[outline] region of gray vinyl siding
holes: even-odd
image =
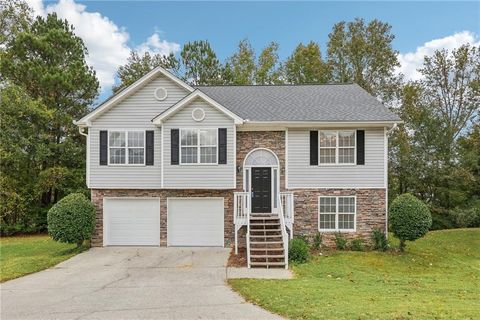
[[[164,160],[164,188],[185,188],[183,189],[194,188],[229,189],[234,188],[234,171],[235,167],[234,154],[234,131],[235,129],[233,120],[220,111],[201,100],[197,99],[173,115],[169,118],[165,120],[163,137],[164,147],[163,162]],[[170,156],[170,129],[199,128],[199,127],[210,128],[227,128],[227,164],[209,165],[171,165]],[[203,108],[205,112],[205,117],[203,121],[197,122],[192,119],[192,110],[198,107]]]
[[[385,187],[385,156],[384,147],[385,137],[383,128],[377,129],[365,129],[365,165],[313,166],[309,165],[309,154],[310,150],[309,141],[309,133],[310,129],[288,129],[287,140],[288,177],[287,178],[288,184],[287,188],[322,188],[337,187],[342,188],[346,187],[353,188],[381,188]]]
[[[161,188],[161,129],[153,125],[151,120],[156,116],[186,96],[188,91],[163,76],[159,76],[130,96],[94,120],[89,131],[90,137],[90,188],[123,188],[127,189],[142,188],[154,189]],[[154,166],[99,166],[99,130],[113,130],[115,129],[146,130],[154,130]],[[168,96],[164,101],[158,101],[154,96],[154,90],[159,87],[167,88]]]

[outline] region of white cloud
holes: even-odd
[[[142,54],[148,52],[156,54],[167,55],[172,52],[175,53],[180,51],[180,45],[176,43],[165,41],[167,40],[161,40],[158,32],[153,33],[147,40],[136,48],[137,51]]]
[[[75,29],[75,34],[82,38],[88,50],[89,54],[86,58],[87,63],[95,69],[101,86],[102,90],[109,90],[115,82],[115,73],[118,67],[125,63],[132,49],[129,44],[130,34],[123,28],[118,26],[107,17],[97,12],[88,12],[85,5],[76,3],[74,0],[61,0],[57,3],[44,5],[42,0],[28,0],[29,5],[33,8],[36,15],[44,16],[49,13],[56,12],[59,17],[63,19],[67,19],[69,23],[73,25]],[[143,43],[135,49],[140,50],[142,53],[148,51],[154,53],[166,54],[179,51],[180,45],[176,43],[160,39],[159,33],[155,32]]]
[[[460,47],[461,45],[469,43],[474,46],[480,45],[480,40],[473,32],[467,31],[463,31],[446,37],[429,41],[416,48],[415,52],[401,53],[398,58],[401,65],[396,71],[404,74],[406,79],[411,80],[419,80],[423,76],[416,70],[422,67],[425,55],[426,56],[432,55],[436,50],[443,49],[447,49],[448,51],[452,51],[452,49]]]

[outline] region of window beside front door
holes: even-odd
[[[355,130],[344,130],[340,131],[322,130],[319,133],[319,164],[323,165],[334,164],[355,164],[355,159],[356,141]]]
[[[356,225],[356,198],[353,196],[343,196],[339,197],[321,196],[318,203],[319,213],[319,231],[355,231]]]

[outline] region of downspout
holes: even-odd
[[[396,123],[389,129],[385,128],[385,179],[385,211],[386,209],[385,216],[385,235],[388,240],[388,134],[392,131],[397,127],[397,123]]]
[[[87,138],[86,141],[86,184],[89,189],[90,187],[90,139],[89,130],[87,134],[84,131],[85,128],[89,128],[85,126],[79,126],[79,133]]]

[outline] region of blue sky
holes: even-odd
[[[451,49],[465,42],[480,43],[480,1],[454,2],[439,1],[417,2],[409,1],[397,2],[389,1],[379,2],[365,1],[345,2],[210,2],[112,1],[81,1],[67,0],[53,1],[29,0],[39,13],[55,11],[72,22],[90,50],[90,63],[98,68],[101,75],[102,91],[101,99],[109,95],[115,66],[123,63],[129,50],[133,49],[163,53],[170,51],[178,52],[185,42],[201,39],[208,39],[221,60],[231,55],[240,39],[248,38],[257,52],[271,40],[280,44],[280,58],[286,58],[299,42],[317,41],[324,53],[329,33],[334,23],[343,20],[350,21],[359,16],[368,21],[377,18],[392,25],[392,32],[396,37],[393,44],[395,49],[401,53],[402,71],[412,78],[416,77],[414,70],[420,65],[424,55],[443,47]]]
[[[132,45],[138,45],[156,29],[161,30],[165,39],[183,44],[188,41],[208,38],[221,58],[229,56],[240,39],[248,38],[256,49],[260,50],[262,46],[273,40],[279,42],[282,56],[288,56],[299,42],[318,41],[324,49],[333,24],[342,20],[350,21],[358,16],[370,20],[377,18],[392,24],[392,31],[396,36],[394,47],[401,52],[411,51],[427,41],[465,30],[476,31],[480,30],[480,2],[323,2],[196,2],[112,2],[90,2],[85,3],[89,9],[100,12],[120,25],[127,27],[132,37]]]

